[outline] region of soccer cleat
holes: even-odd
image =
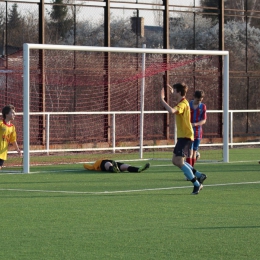
[[[191,195],[197,195],[199,192],[203,187],[203,186],[201,183],[200,186],[194,186],[193,193],[192,191]]]
[[[113,166],[113,172],[116,173],[120,173],[120,169],[118,167],[117,163],[114,161],[111,162]]]
[[[146,163],[146,164],[138,169],[138,171],[139,173],[143,171],[144,171],[150,167],[150,163]]]
[[[200,158],[200,152],[197,151],[196,154],[196,160],[199,160]]]
[[[200,184],[204,184],[202,183],[207,179],[207,175],[203,174],[201,174],[200,178],[197,178],[197,180],[198,180]]]

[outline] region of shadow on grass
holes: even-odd
[[[254,228],[252,229],[256,228],[260,228],[260,226],[226,226],[224,227],[203,227],[191,228],[194,229],[201,229],[199,230],[204,229],[245,229]]]

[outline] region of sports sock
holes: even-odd
[[[192,168],[194,165],[194,160],[195,159],[191,158],[191,162]]]
[[[201,177],[201,173],[195,169],[194,169],[190,164],[185,165],[190,168],[195,176],[198,178],[200,178]],[[184,163],[186,164],[186,162]]]
[[[186,162],[191,165],[192,165],[191,158],[186,158]]]
[[[182,165],[181,169],[186,177],[189,179],[187,180],[192,180],[194,177],[193,173],[190,167],[192,167],[187,165],[189,163],[185,162],[183,166]]]
[[[139,168],[133,166],[129,166],[127,169],[128,172],[138,172],[138,170]]]
[[[192,164],[193,168],[196,162],[196,159],[194,158],[193,159]]]
[[[194,175],[198,178],[202,177],[201,176],[201,173],[195,169],[193,167],[193,171],[192,169]]]
[[[195,187],[196,186],[199,187],[200,185],[200,184],[197,180],[195,176],[191,181]]]
[[[113,167],[114,166],[110,166],[109,169],[109,171],[113,173],[114,172]]]
[[[192,170],[193,168],[189,163],[185,162],[183,163]]]

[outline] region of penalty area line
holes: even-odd
[[[170,190],[191,188],[191,186],[182,186],[178,187],[174,187],[154,188],[139,189],[131,190],[127,190],[107,191],[92,192],[84,191],[75,191],[49,190],[43,190],[23,189],[1,188],[0,187],[0,191],[6,191],[25,192],[30,192],[49,193],[53,193],[72,194],[77,194],[96,195],[112,194],[123,193],[143,192],[149,191],[153,191]],[[213,187],[224,186],[243,185],[256,184],[260,184],[260,181],[256,181],[254,182],[248,182],[232,183],[220,184],[216,184],[202,185],[205,187]]]

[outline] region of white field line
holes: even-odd
[[[127,193],[140,192],[153,191],[170,190],[191,188],[191,186],[182,186],[178,187],[174,187],[156,188],[139,189],[133,190],[128,190],[108,191],[93,192],[75,191],[64,191],[56,190],[58,191],[52,190],[41,190],[21,189],[16,189],[0,188],[0,191],[6,191],[25,192],[33,192],[50,193],[54,193],[73,194],[78,194],[97,195],[111,194],[122,193]],[[260,184],[260,181],[257,181],[253,182],[246,182],[234,183],[218,184],[202,185],[205,187],[209,187],[226,186],[241,185],[256,184]]]

